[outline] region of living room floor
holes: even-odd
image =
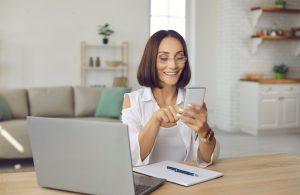
[[[216,136],[221,145],[221,149],[220,158],[234,157],[241,156],[249,156],[265,154],[276,153],[287,153],[300,156],[300,133],[281,134],[269,135],[265,135],[255,136],[247,134],[241,132],[235,133],[230,133],[218,130],[215,130]],[[0,160],[0,173],[9,172],[30,171],[34,170],[33,165],[32,159],[23,159],[19,160]]]
[[[250,156],[263,154],[278,153],[287,153],[300,156],[300,133],[294,133],[266,135],[253,136],[242,132],[233,133],[223,132],[225,131],[216,130],[216,136],[219,141],[221,148],[220,157],[222,158],[240,156]]]

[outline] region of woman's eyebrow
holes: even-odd
[[[159,51],[158,54],[169,54],[169,52],[163,51]],[[175,55],[182,53],[184,53],[184,51],[178,51],[178,53],[177,51]]]
[[[184,51],[178,51],[178,53],[177,51],[175,55],[183,53],[184,55]]]
[[[169,54],[169,52],[161,51],[159,52],[157,53],[159,54]]]

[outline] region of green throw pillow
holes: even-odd
[[[97,107],[95,114],[95,117],[107,117],[116,118],[120,117],[121,113],[124,94],[130,92],[130,88],[107,88],[106,90],[105,88],[101,94]]]
[[[12,114],[10,109],[6,102],[5,101],[1,96],[0,98],[0,121],[4,120],[8,120],[12,118]]]

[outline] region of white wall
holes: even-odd
[[[216,95],[216,44],[217,17],[217,10],[218,0],[202,1],[198,1],[196,0],[195,3],[196,10],[195,15],[195,51],[193,51],[195,56],[195,60],[193,76],[193,80],[195,83],[195,85],[204,86],[207,88],[205,100],[208,108],[210,123],[213,124],[215,120],[214,119],[214,114]]]
[[[119,43],[122,41],[129,41],[129,49],[130,75],[129,82],[130,86],[137,87],[136,76],[137,65],[142,54],[147,39],[149,35],[149,1],[131,0],[122,1],[114,0],[107,1],[101,0],[22,0],[0,0],[0,88],[30,87],[35,86],[80,85],[80,41],[85,40],[92,42],[100,42],[101,38],[97,33],[97,25],[103,24],[108,22],[116,33],[111,36],[110,43]]]

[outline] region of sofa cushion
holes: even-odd
[[[32,116],[58,117],[70,117],[74,116],[73,105],[73,91],[72,87],[71,87],[65,86],[67,87],[50,87],[36,88],[32,88],[28,89],[29,102],[30,108],[30,112]]]
[[[27,93],[25,89],[7,89],[0,92],[0,95],[4,100],[9,107],[11,111],[13,119],[14,118],[25,118],[29,113],[28,106]]]
[[[120,88],[105,88],[101,94],[95,115],[97,117],[106,117],[119,118],[121,114],[122,105],[124,96],[124,94],[130,92],[130,88],[124,88],[120,87]]]
[[[96,110],[96,108],[98,103],[102,88],[98,87],[74,87],[74,103],[75,115],[76,117],[93,116]]]
[[[12,114],[10,109],[9,107],[3,98],[0,95],[0,121],[4,120],[8,120],[12,118]]]
[[[9,159],[16,158],[27,158],[32,157],[32,155],[28,131],[28,125],[26,120],[24,119],[14,119],[12,120],[2,121],[0,124],[1,125],[1,129],[0,129],[2,136],[0,136],[0,158],[5,158]],[[16,141],[20,144],[16,144],[8,137],[13,137],[15,142]]]

